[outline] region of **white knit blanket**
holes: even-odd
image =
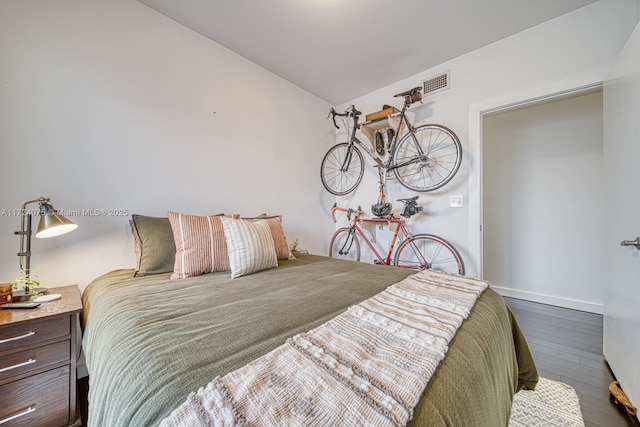
[[[447,352],[449,343],[487,285],[484,281],[426,270],[408,277],[311,331],[294,336],[281,346],[241,368],[222,377],[217,377],[205,387],[189,395],[186,402],[173,411],[160,425],[165,426],[346,426],[354,425],[401,426],[411,420],[414,408],[438,365]]]

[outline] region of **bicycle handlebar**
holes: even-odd
[[[336,204],[335,202],[331,210],[331,217],[333,221],[333,222],[337,222],[337,220],[335,216],[335,212],[338,211],[342,211],[347,213],[347,217],[350,221],[351,217],[351,213],[358,213],[363,212],[360,208],[359,206],[357,210],[355,210],[350,208],[346,208],[337,206],[337,202]]]
[[[338,130],[339,128],[335,120],[336,115],[337,116],[348,117],[354,117],[357,121],[357,117],[362,114],[362,113],[355,108],[355,105],[351,104],[343,113],[338,113],[333,107],[331,108],[328,116],[326,117],[328,118],[331,116],[334,125]]]
[[[338,211],[343,211],[348,213],[346,214],[350,215],[351,211],[351,209],[344,208],[342,207],[338,207],[337,204],[334,204],[331,210],[331,217],[333,221],[333,222],[337,222],[337,220],[335,216],[335,212]]]
[[[327,118],[331,117],[334,125],[338,129],[340,128],[336,122],[335,118],[336,116],[347,117],[353,117],[356,124],[357,125],[358,118],[362,113],[355,108],[355,105],[351,104],[343,113],[339,113],[332,107],[327,117]],[[411,105],[412,103],[420,101],[421,103],[422,96],[420,92],[422,88],[419,86],[410,90],[394,95],[394,97],[405,97],[405,108]]]

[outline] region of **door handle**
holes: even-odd
[[[636,239],[634,240],[624,240],[620,242],[620,245],[623,246],[634,246],[638,249],[640,250],[640,237],[636,237]]]

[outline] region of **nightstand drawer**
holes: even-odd
[[[32,371],[58,363],[70,360],[70,340],[63,341],[19,351],[14,353],[6,354],[0,359],[0,382],[8,378],[24,373]]]
[[[69,421],[69,367],[65,366],[14,382],[0,386],[0,397],[2,401],[0,408],[0,426],[5,427],[30,426],[38,426],[57,427],[67,425]]]
[[[70,316],[61,316],[53,318],[39,321],[19,323],[12,326],[0,329],[0,352],[26,346],[44,341],[50,339],[67,335],[70,333]]]

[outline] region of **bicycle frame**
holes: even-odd
[[[410,239],[413,235],[407,227],[404,219],[394,216],[392,213],[385,218],[377,218],[365,219],[361,218],[361,214],[365,213],[359,209],[356,211],[335,206],[332,210],[332,216],[335,222],[334,210],[339,210],[347,212],[349,216],[352,212],[356,214],[349,227],[355,233],[361,237],[375,256],[380,265],[392,265],[392,256],[398,239],[398,235],[402,232],[404,236],[404,240]],[[397,225],[390,244],[385,258],[384,259],[371,240],[364,231],[360,224],[364,223],[383,224],[393,224]],[[426,269],[428,262],[424,259],[420,259],[421,262]],[[420,253],[418,250],[416,253]]]
[[[356,219],[350,227],[357,232],[364,241],[375,256],[381,265],[391,265],[392,256],[398,236],[401,230],[405,235],[408,231],[403,222],[396,218],[393,219],[382,218],[378,219],[359,219],[363,223],[390,224],[398,224],[394,233],[385,259],[383,258],[367,235],[365,234],[363,229],[358,224]]]
[[[410,90],[394,95],[394,97],[404,97],[404,104],[402,110],[381,122],[366,128],[358,124],[361,114],[352,103],[344,112],[338,113],[331,107],[328,117],[332,118],[334,127],[341,129],[335,120],[338,115],[344,122],[347,140],[334,145],[325,153],[320,166],[320,173],[323,186],[332,194],[340,196],[345,195],[355,190],[362,180],[367,156],[373,160],[373,166],[379,169],[380,175],[386,179],[395,176],[400,184],[412,191],[426,192],[436,190],[447,184],[454,176],[459,169],[462,159],[462,146],[458,137],[449,129],[439,124],[424,124],[414,127],[406,112],[411,105],[421,100],[420,87],[416,87]],[[356,134],[359,128],[372,140],[370,146],[365,139],[360,140]],[[382,136],[382,129],[386,126],[388,137],[386,141]],[[377,210],[380,216],[384,216],[388,210]],[[381,178],[380,185],[385,184]]]
[[[354,125],[349,139],[350,147],[357,145],[361,148],[375,161],[378,166],[386,171],[390,171],[394,169],[406,166],[424,157],[424,154],[414,134],[416,128],[414,127],[406,116],[405,112],[408,106],[405,104],[400,113],[400,118],[397,129],[395,129],[394,135],[390,147],[389,152],[394,154],[401,135],[400,130],[402,129],[403,123],[407,128],[407,130],[414,140],[416,148],[419,153],[419,158],[397,165],[392,164],[393,160],[393,156],[390,154],[386,162],[384,162],[365,144],[357,138],[356,133],[360,126],[358,123],[357,117],[354,117]],[[346,157],[343,166],[344,170],[351,160],[350,150],[349,152],[349,156]]]

